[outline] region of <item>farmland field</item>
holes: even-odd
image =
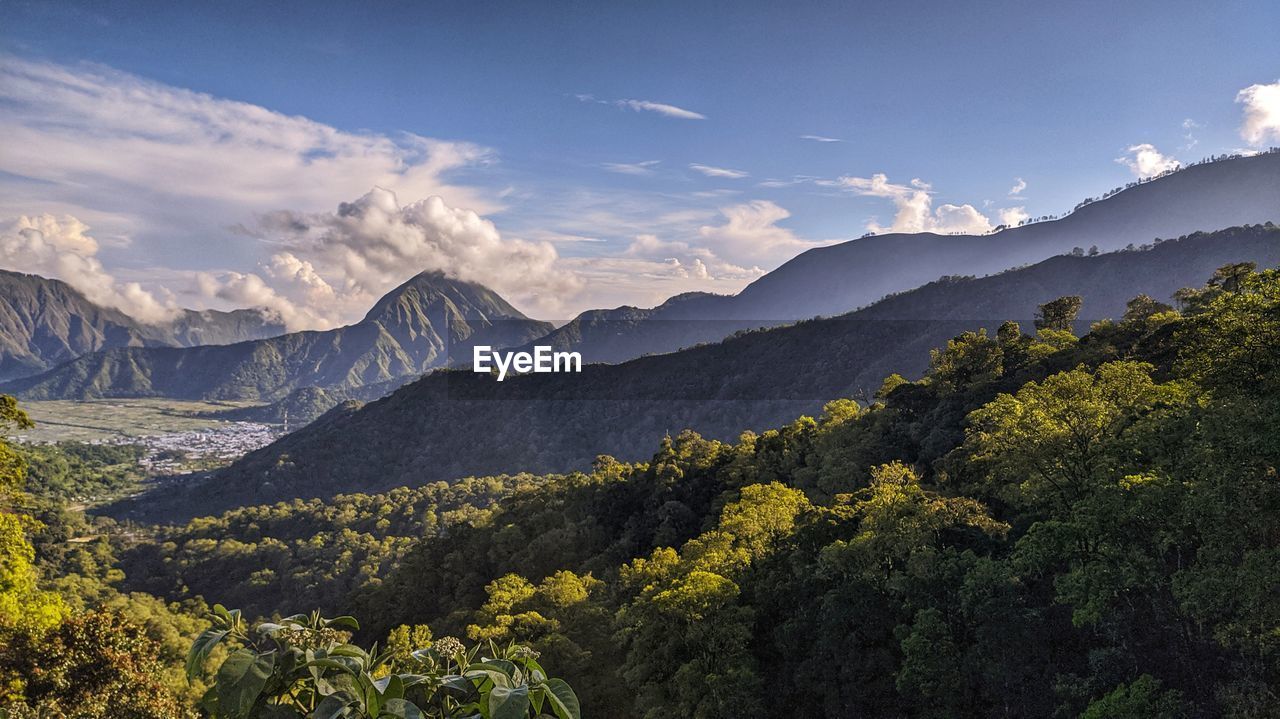
[[[150,398],[146,399],[109,399],[86,401],[43,401],[23,402],[22,406],[36,423],[36,427],[14,435],[24,441],[34,442],[75,441],[118,441],[130,438],[206,430],[224,429],[237,424],[200,416],[205,413],[247,406],[252,403],[208,402]]]

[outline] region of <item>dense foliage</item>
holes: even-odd
[[[351,682],[417,672],[396,668],[440,635],[464,636],[487,647],[532,646],[574,685],[587,716],[630,717],[864,716],[869,717],[1275,717],[1280,696],[1280,272],[1230,264],[1205,287],[1178,293],[1179,309],[1139,296],[1116,321],[1100,321],[1078,338],[1075,301],[1047,302],[1034,335],[1012,323],[956,336],[934,352],[920,381],[890,375],[871,404],[832,400],[819,415],[726,443],[686,431],[664,440],[650,461],[629,463],[601,455],[590,473],[500,477],[242,509],[140,537],[105,522],[95,527],[118,538],[94,552],[26,551],[69,576],[59,581],[76,613],[127,597],[138,615],[143,589],[186,606],[167,609],[188,618],[201,599],[231,597],[253,615],[275,616],[301,600],[367,620],[349,641],[383,643],[387,652],[352,650]],[[209,666],[242,668],[231,685],[205,674],[215,697],[247,676],[263,680],[254,697],[302,696],[262,654],[306,650],[292,632],[318,630],[319,617],[296,617],[254,629],[226,611],[213,621],[239,626],[237,642],[213,644]],[[375,716],[369,701],[383,702],[390,679],[347,702],[355,716]],[[442,672],[465,677],[463,658]]]
[[[112,445],[65,441],[48,445],[24,445],[18,448],[23,455],[27,466],[27,487],[31,493],[44,497],[73,501],[102,497],[135,487],[146,475],[138,465],[145,453],[143,446],[132,444]]]
[[[318,613],[291,616],[278,622],[248,626],[239,612],[214,605],[213,626],[194,641],[187,662],[187,671],[194,677],[211,651],[224,642],[238,645],[220,664],[214,683],[200,701],[201,708],[216,719],[282,719],[312,717],[331,719],[411,719],[442,718],[526,719],[533,716],[554,719],[581,719],[578,698],[562,679],[548,677],[531,648],[514,645],[465,648],[457,638],[447,637],[410,646],[411,634],[394,635],[388,648],[367,650],[345,641],[359,624],[349,615],[328,620]]]

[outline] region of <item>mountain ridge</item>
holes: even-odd
[[[240,309],[227,312],[215,310],[183,310],[169,322],[161,324],[143,323],[116,309],[98,305],[65,281],[15,271],[0,270],[0,382],[35,375],[90,352],[117,347],[195,346],[201,344],[221,344],[268,337],[284,332],[283,324],[262,309]]]
[[[700,295],[674,302],[681,295],[653,308],[620,307],[585,311],[537,343],[581,352],[585,361],[612,363],[718,340],[738,330],[782,324],[811,317],[839,315],[948,275],[987,275],[1071,251],[1075,247],[1114,251],[1164,238],[1236,226],[1280,222],[1280,151],[1200,163],[1123,189],[1102,199],[1086,202],[1059,219],[1036,222],[983,235],[941,235],[933,233],[885,233],[807,250],[762,276],[735,295]]]
[[[416,375],[447,362],[451,352],[469,352],[470,343],[518,344],[552,329],[550,324],[528,318],[483,285],[451,279],[435,271],[418,274],[386,294],[361,322],[331,330],[298,332],[231,344],[180,348],[158,347],[121,347],[86,354],[39,375],[9,381],[0,390],[28,399],[74,399],[160,396],[184,399],[275,400],[306,387],[350,389]]]
[[[1178,288],[1199,285],[1223,264],[1252,260],[1262,266],[1280,265],[1280,227],[1254,226],[1193,235],[1160,243],[1148,249],[1079,257],[1066,255],[983,278],[947,278],[895,296],[848,315],[737,335],[722,342],[618,364],[586,365],[581,374],[517,376],[501,383],[468,371],[435,372],[361,408],[350,405],[333,410],[316,422],[250,454],[205,482],[168,496],[160,495],[116,508],[123,516],[180,514],[198,506],[204,512],[244,504],[363,491],[513,471],[546,472],[585,468],[600,452],[626,459],[642,458],[661,437],[691,426],[710,438],[731,439],[744,430],[784,425],[802,414],[816,414],[831,398],[869,396],[893,372],[915,377],[924,371],[930,349],[965,331],[996,328],[1006,320],[1030,322],[1038,305],[1066,294],[1082,295],[1084,318],[1120,317],[1128,300],[1141,292],[1167,302]]]

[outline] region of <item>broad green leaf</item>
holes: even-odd
[[[271,676],[276,658],[274,652],[260,655],[243,648],[232,653],[222,664],[217,673],[218,704],[221,715],[229,717],[243,717],[247,716]]]
[[[581,719],[580,706],[577,696],[565,681],[557,678],[548,680],[544,685],[547,691],[547,697],[558,719]]]
[[[326,620],[323,623],[325,627],[334,627],[346,629],[353,631],[358,631],[360,626],[357,620],[353,616],[345,615]]]
[[[392,717],[396,719],[425,719],[426,715],[414,704],[403,699],[394,698],[389,700],[382,709],[380,717]]]
[[[374,681],[374,685],[385,700],[395,698],[403,698],[405,686],[400,676],[394,674]]]
[[[344,692],[327,696],[319,705],[311,715],[311,719],[341,719],[358,715],[349,710],[358,708],[358,700]]]
[[[479,681],[482,687],[486,679],[490,681],[494,687],[499,687],[510,688],[512,684],[509,676],[505,673],[497,669],[484,667],[481,665],[473,665],[474,668],[468,669],[463,676],[473,681]]]
[[[209,629],[204,632],[196,639],[188,653],[185,669],[188,680],[194,678],[200,671],[205,661],[215,646],[227,636],[229,630],[221,630]]]
[[[524,719],[528,716],[529,705],[528,686],[522,686],[515,688],[495,687],[490,693],[488,699],[489,719]]]

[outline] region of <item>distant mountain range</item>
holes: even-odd
[[[187,313],[166,327],[143,326],[120,313],[95,306],[65,284],[10,272],[0,280],[0,373],[0,391],[15,392],[27,399],[77,399],[152,396],[260,401],[271,405],[232,413],[237,417],[304,423],[342,401],[375,399],[431,368],[468,363],[471,344],[542,345],[581,352],[586,362],[617,362],[717,341],[738,331],[840,314],[945,276],[988,274],[1078,249],[1107,251],[1219,227],[1280,221],[1280,152],[1200,164],[1084,204],[1066,217],[982,235],[889,234],[869,237],[804,252],[733,296],[688,293],[649,309],[630,307],[585,312],[561,328],[530,320],[484,286],[453,281],[438,274],[421,274],[383,298],[360,323],[328,331],[279,334],[281,328],[256,311]]]
[[[1280,152],[1203,163],[1124,189],[1108,198],[1086,203],[1061,219],[1038,222],[986,235],[882,234],[806,251],[760,278],[733,297],[698,293],[678,296],[655,308],[624,307],[586,312],[536,343],[581,352],[586,362],[617,362],[721,339],[736,330],[847,312],[947,275],[986,275],[1069,252],[1076,247],[1107,252],[1195,232],[1280,221]]]
[[[284,326],[267,312],[255,309],[242,309],[229,312],[184,310],[173,320],[164,324],[147,324],[139,322],[117,310],[96,305],[66,282],[0,269],[0,382],[33,375],[91,352],[122,347],[185,347],[210,344],[224,344],[273,336],[284,332]]]
[[[1218,266],[1248,260],[1265,267],[1280,264],[1280,229],[1267,225],[1196,234],[1143,249],[1090,256],[1065,255],[984,278],[947,278],[889,298],[844,316],[741,334],[719,343],[613,365],[587,365],[581,374],[524,375],[501,382],[467,371],[435,372],[359,409],[349,404],[243,459],[206,482],[117,507],[119,513],[158,516],[205,514],[238,505],[382,489],[466,476],[519,471],[542,472],[586,468],[599,452],[633,460],[646,455],[662,435],[691,427],[708,436],[729,440],[743,430],[783,425],[803,413],[817,413],[827,399],[869,396],[891,372],[918,377],[927,365],[930,350],[965,330],[997,327],[1003,320],[1021,320],[1027,330],[1038,305],[1066,294],[1083,296],[1082,320],[1121,316],[1129,299],[1142,293],[1167,302],[1178,288],[1203,285]]]
[[[299,332],[232,344],[189,347],[120,346],[88,353],[46,372],[0,384],[0,391],[30,400],[160,396],[173,398],[264,401],[276,400],[302,388],[331,388],[342,391],[413,377],[429,369],[447,364],[452,353],[470,354],[472,344],[488,344],[500,347],[522,344],[553,329],[551,324],[528,318],[495,293],[478,284],[451,279],[437,272],[419,274],[381,298],[361,322],[332,330]]]

